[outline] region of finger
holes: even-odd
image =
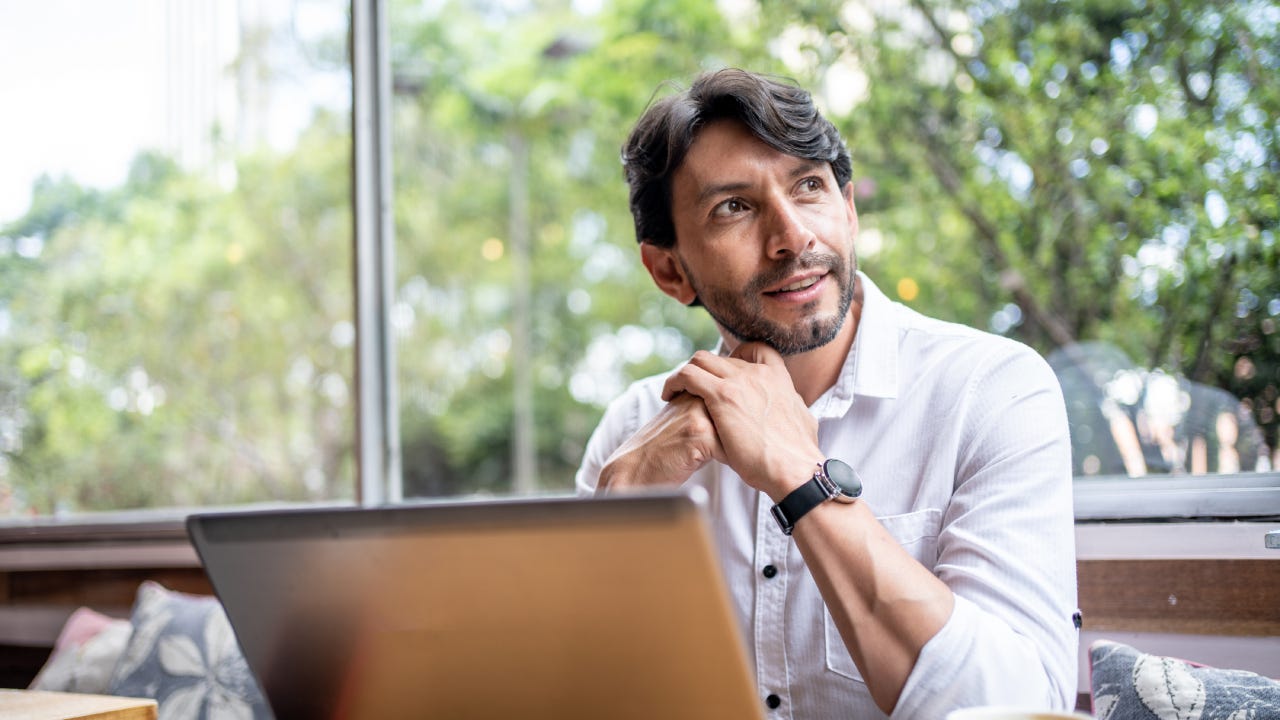
[[[728,464],[727,455],[723,447],[723,445],[718,435],[716,435],[712,447],[712,455],[714,460],[723,464]]]
[[[785,365],[784,361],[780,353],[772,347],[762,342],[745,342],[738,345],[729,357],[753,363],[773,365]]]
[[[663,401],[670,403],[674,402],[686,392],[686,379],[683,377],[684,367],[672,373],[665,381],[660,396]]]
[[[706,365],[707,359],[716,356],[701,352],[696,354],[691,360],[671,374],[664,383],[661,396],[664,401],[670,402],[683,391],[702,398],[708,382],[712,380],[717,373]]]
[[[733,363],[744,364],[744,361],[708,356],[697,361],[692,360],[667,378],[663,390],[663,399],[669,402],[681,392],[695,396],[705,401],[712,399],[723,385],[733,374]]]
[[[737,371],[748,366],[749,362],[740,358],[729,356],[722,356],[702,351],[698,351],[689,361],[688,365],[698,367],[719,378],[728,378]]]

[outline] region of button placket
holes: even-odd
[[[757,498],[757,514],[755,526],[756,566],[754,628],[757,662],[757,682],[772,717],[790,718],[789,685],[787,672],[785,606],[788,579],[786,562],[791,539],[779,531],[770,511],[773,502],[761,493]]]

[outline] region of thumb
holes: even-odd
[[[745,342],[740,344],[730,353],[730,357],[758,364],[783,364],[783,358],[773,347],[761,342]]]

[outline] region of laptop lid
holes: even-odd
[[[758,718],[764,716],[703,515],[691,498],[681,495],[600,498],[534,498],[438,503],[380,508],[315,509],[193,515],[188,522],[189,534],[230,620],[247,661],[277,717],[568,718]]]

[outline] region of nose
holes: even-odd
[[[765,250],[769,259],[780,259],[799,256],[816,243],[816,237],[805,222],[798,209],[791,204],[783,202],[776,205],[770,216]]]

